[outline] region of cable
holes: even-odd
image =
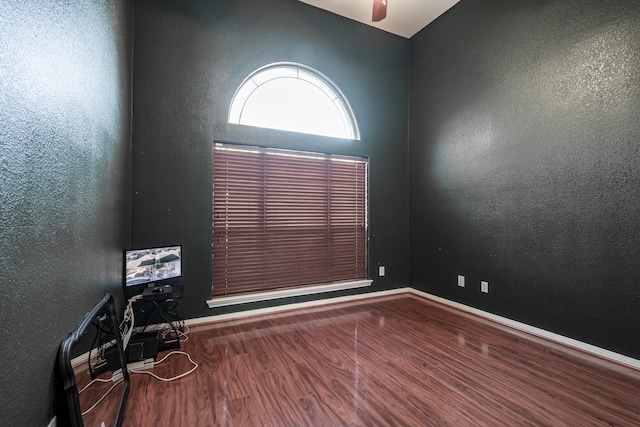
[[[124,380],[120,379],[114,383],[104,395],[95,403],[89,408],[80,415],[84,416],[97,407],[115,388],[119,384]],[[92,384],[97,381],[102,382],[111,382],[111,380],[108,380],[96,378],[88,384],[80,391],[77,393],[79,394],[86,390]]]
[[[100,329],[95,321],[92,321],[92,325],[96,327],[96,335],[95,335],[92,343],[89,349],[87,360],[88,371],[91,378],[93,379],[94,377],[94,367],[92,364],[92,350],[97,347],[96,344],[98,342],[98,338],[100,333]],[[96,358],[100,356],[98,354],[98,356]]]
[[[126,309],[123,314],[123,319],[120,326],[120,330],[122,338],[123,350],[127,348],[129,341],[133,333],[135,322],[134,312],[133,307],[133,303],[141,299],[142,297],[141,295],[137,295],[129,299]],[[127,323],[129,325],[127,328]]]
[[[184,342],[188,339],[187,332],[183,332],[186,325],[175,310],[177,304],[174,298],[161,301],[151,301],[154,307],[147,317],[144,325],[140,331],[134,331],[133,334],[140,333],[144,333],[154,319],[153,314],[160,316],[163,321],[169,327],[165,329],[159,329],[160,324],[155,325],[160,335],[159,339],[166,342],[168,334],[173,333],[173,337],[169,337],[172,341],[174,340],[180,343]],[[172,321],[170,318],[176,319]]]
[[[186,376],[190,374],[196,370],[199,365],[193,361],[188,353],[180,351],[171,351],[160,360],[153,363],[153,367],[160,364],[164,361],[170,356],[174,354],[182,354],[186,356],[190,362],[194,365],[192,369],[179,375],[172,378],[163,378],[151,372],[144,370],[138,370],[132,369],[128,372],[139,374],[147,374],[159,380],[164,382],[168,382],[176,380]]]
[[[183,338],[185,339],[180,342],[186,342],[188,339],[188,333],[190,332],[190,328],[185,324],[183,324],[183,329],[186,329],[186,331],[181,331],[181,337],[185,337]]]
[[[85,391],[85,390],[96,382],[99,382],[108,383],[113,381],[110,379],[95,378],[81,389],[82,390],[78,391],[78,395],[79,395]]]
[[[174,300],[173,307],[168,307],[167,311],[167,315],[169,315],[176,319],[173,323],[178,323],[177,332],[179,337],[184,337],[184,340],[179,342],[184,342],[188,339],[187,335],[189,331],[188,327],[183,320],[175,310],[176,304]],[[184,331],[185,329],[186,327],[186,331]]]
[[[160,360],[152,363],[152,368],[162,363],[170,356],[176,354],[181,354],[186,356],[189,361],[193,366],[190,370],[171,378],[164,378],[145,370],[130,369],[129,372],[135,374],[146,374],[151,376],[160,381],[169,382],[182,378],[194,372],[199,366],[196,362],[194,362],[188,353],[181,351],[171,351]],[[113,383],[113,384],[101,398],[85,411],[82,414],[83,417],[94,409],[114,390],[117,385],[124,381],[122,378]],[[110,379],[95,378],[82,388],[78,393],[78,395],[82,393],[93,384],[96,382],[108,383],[114,381]],[[189,331],[188,325],[183,326],[187,328],[186,332],[181,331],[177,332],[174,325],[174,332],[179,333],[178,338],[185,337],[183,342],[189,339],[187,335]],[[127,341],[131,334],[133,327],[129,327]],[[133,313],[131,310],[131,318],[132,322],[131,325],[133,325]],[[131,299],[127,309],[131,308]],[[124,319],[121,327],[126,323]]]
[[[189,325],[183,324],[178,327],[177,332],[178,336],[180,340],[180,343],[185,343],[188,339],[188,334],[190,330],[188,326]],[[165,329],[162,333],[161,339],[165,341],[167,334],[171,332],[169,329]]]
[[[87,361],[89,374],[92,379],[96,378],[105,371],[104,368],[108,365],[105,357],[106,352],[111,345],[112,341],[111,337],[116,337],[112,327],[107,328],[105,322],[108,317],[107,313],[97,316],[91,324],[95,329],[96,333],[88,353]],[[93,351],[95,351],[95,355],[91,355]]]
[[[173,331],[175,335],[175,339],[179,342],[180,336],[178,330],[172,321],[168,319],[158,303],[154,302],[161,316],[173,330]]]

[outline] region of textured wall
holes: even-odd
[[[185,296],[178,309],[184,317],[212,315],[220,311],[205,309],[205,301],[211,297],[211,161],[213,140],[222,140],[370,157],[370,250],[371,272],[376,272],[377,262],[387,265],[387,276],[376,281],[372,289],[382,289],[406,284],[408,279],[406,161],[409,41],[348,20],[296,1],[284,0],[207,1],[203,0],[177,1],[136,0],[135,4],[134,47],[133,195],[132,238],[134,246],[183,243]],[[362,141],[347,141],[232,125],[227,124],[228,110],[235,91],[246,77],[259,67],[277,61],[300,62],[315,68],[333,80],[343,91],[353,107],[362,135]]]
[[[636,333],[640,318],[640,291],[637,270],[640,248],[640,1],[515,1],[486,0],[461,2],[411,40],[410,153],[411,281],[417,288],[634,357],[640,357],[640,344]],[[465,289],[456,286],[456,274],[464,274],[470,282]],[[479,280],[489,280],[490,294],[479,293]]]
[[[129,241],[130,193],[130,66],[126,1],[97,0],[77,2],[4,0],[0,9],[0,198],[0,264],[2,297],[0,301],[0,349],[1,371],[0,426],[45,426],[50,419],[51,381],[57,347],[104,292],[121,293],[121,251]]]

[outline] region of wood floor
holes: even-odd
[[[460,313],[415,296],[397,296],[194,327],[182,347],[200,366],[193,374],[171,383],[164,383],[146,375],[132,375],[132,386],[123,422],[124,426],[538,426],[640,426],[640,372],[599,360],[590,359],[556,345]],[[176,355],[153,371],[160,376],[172,376],[189,369],[190,365],[184,356]]]

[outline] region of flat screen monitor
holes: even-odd
[[[162,247],[142,249],[136,249],[126,250],[124,256],[125,294],[133,294],[149,286],[155,286],[176,278],[182,276],[182,247],[179,245]]]

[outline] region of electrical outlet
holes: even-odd
[[[385,266],[381,265],[380,267],[379,265],[379,277],[384,277],[385,275]]]
[[[490,292],[489,291],[489,283],[485,281],[481,281],[481,292],[486,293]]]
[[[457,278],[457,283],[459,287],[465,287],[465,277],[461,275],[458,275]]]

